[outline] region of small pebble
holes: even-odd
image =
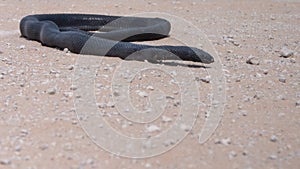
[[[116,98],[117,97],[121,96],[121,95],[118,91],[114,91],[113,94]]]
[[[106,104],[104,103],[99,103],[96,105],[100,108],[105,108],[106,106]]]
[[[73,92],[65,92],[63,93],[64,97],[69,98],[71,98],[73,96]]]
[[[269,35],[268,38],[270,40],[274,39],[275,38],[271,35]]]
[[[94,160],[92,159],[88,159],[87,158],[86,163],[90,165],[93,164],[94,164]]]
[[[57,92],[56,88],[49,88],[47,91],[47,92],[49,95],[53,95],[56,94],[56,90]]]
[[[154,132],[162,130],[159,128],[161,127],[159,127],[155,125],[151,125],[147,127],[147,132]]]
[[[248,112],[246,110],[242,110],[241,112],[242,116],[247,116]]]
[[[236,46],[240,46],[240,45],[237,41],[233,41],[232,44]]]
[[[246,61],[247,64],[255,65],[259,65],[260,63],[257,57],[251,56],[249,56]]]
[[[1,159],[0,162],[1,165],[10,165],[11,164],[11,160],[7,159]]]
[[[167,122],[171,122],[172,120],[172,118],[168,117],[163,115],[162,117],[162,121],[166,123]]]
[[[21,82],[20,85],[20,87],[24,87],[25,86],[25,82]]]
[[[51,69],[49,73],[52,74],[59,74],[60,72],[54,69]]]
[[[74,90],[72,91],[77,90],[77,86],[76,85],[72,85],[70,88],[70,90]]]
[[[286,96],[282,95],[278,95],[276,98],[279,100],[286,100]]]
[[[296,64],[296,59],[294,58],[290,58],[290,60],[289,61],[294,64],[295,62]]]
[[[146,163],[145,166],[145,168],[151,168],[151,164],[150,163]]]
[[[230,151],[228,155],[230,160],[231,159],[232,159],[237,156],[237,153],[234,151]]]
[[[263,74],[267,75],[269,72],[267,69],[264,69],[263,72]]]
[[[210,76],[207,76],[203,78],[200,78],[201,81],[205,83],[210,83]]]
[[[168,140],[164,141],[163,144],[166,148],[167,147],[171,145],[173,145],[177,142],[171,139]]]
[[[216,140],[215,139],[215,144],[217,144],[230,145],[231,143],[231,139],[229,138],[224,138],[226,139]]]
[[[180,124],[180,129],[187,132],[191,130],[191,127],[185,124]]]
[[[277,136],[273,135],[272,135],[270,139],[271,142],[277,142],[278,140]]]
[[[150,90],[154,90],[154,87],[152,86],[147,86],[147,88],[145,89]]]
[[[68,65],[68,70],[73,70],[74,69],[74,65],[70,65],[69,67]]]
[[[168,95],[167,94],[166,99],[170,99],[174,100],[176,98],[174,96]]]
[[[258,100],[262,98],[263,98],[263,93],[259,92],[257,92],[254,96],[254,98]]]
[[[24,129],[22,129],[21,132],[21,134],[26,135],[30,134],[29,133],[28,130]]]
[[[111,108],[115,107],[115,103],[113,102],[109,102],[105,105],[108,107],[112,107]]]
[[[272,20],[276,20],[275,16],[271,16],[270,19]]]
[[[285,76],[281,75],[279,78],[279,81],[283,83],[286,83],[286,79]]]
[[[140,97],[148,97],[148,93],[147,93],[143,91],[139,91],[138,94]]]
[[[295,103],[296,107],[300,107],[300,100],[299,100]]]
[[[241,82],[241,78],[239,77],[238,76],[235,80],[235,82]]]
[[[73,125],[77,125],[78,123],[79,122],[75,120],[73,121],[72,122]]]
[[[20,152],[22,148],[20,145],[16,145],[18,146],[15,146],[15,151]]]
[[[231,139],[229,138],[225,138],[227,139],[222,139],[221,142],[223,145],[227,145],[231,144]]]
[[[21,45],[20,44],[19,49],[25,49],[25,45]]]
[[[271,155],[270,154],[269,159],[273,160],[276,160],[277,159],[277,155]]]
[[[72,145],[71,143],[66,143],[63,145],[63,149],[66,151],[72,151],[73,150]]]
[[[70,53],[70,52],[68,48],[64,48],[63,52],[64,51],[66,53]]]
[[[43,144],[39,146],[40,151],[41,150],[45,150],[48,149],[49,145],[47,144]]]
[[[294,51],[291,50],[286,47],[283,47],[280,52],[280,57],[282,57],[286,58],[290,57],[294,55]]]

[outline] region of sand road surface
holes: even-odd
[[[300,2],[296,0],[292,1],[270,0],[253,1],[197,0],[135,0],[121,1],[115,0],[105,1],[67,0],[63,1],[45,0],[0,0],[0,23],[0,169],[37,169],[59,168],[68,169],[140,169],[145,168],[166,169],[297,169],[300,165],[300,16]],[[175,23],[187,23],[173,27],[169,38],[153,42],[142,42],[154,44],[183,44],[185,38],[193,46],[201,47],[205,50],[214,52],[216,63],[209,65],[181,62],[161,64],[152,64],[145,62],[125,61],[117,58],[84,56],[43,46],[39,43],[21,38],[18,26],[21,18],[29,14],[48,13],[91,13],[113,15],[133,15],[154,12],[160,17],[169,16],[174,18]],[[125,117],[128,105],[134,105],[136,110],[146,112],[147,118],[152,119],[151,123],[137,123],[133,120],[145,120],[139,115]],[[199,133],[205,126],[208,119],[213,117],[211,129],[216,128],[203,144],[199,144]],[[136,138],[145,138],[141,149],[136,148],[138,141],[126,144],[122,140],[112,137],[112,133],[121,133],[132,141]],[[148,140],[167,133],[170,138],[156,142]],[[131,79],[125,93],[120,85]],[[224,111],[214,111],[219,105],[224,105]],[[187,117],[186,123],[176,123],[182,117]],[[97,63],[97,67],[85,67],[81,65]],[[108,126],[113,129],[110,133],[102,132]],[[92,108],[96,108],[96,114],[88,114]],[[124,94],[129,94],[122,100],[116,99]],[[177,138],[186,135],[179,144]],[[141,153],[146,156],[154,156],[150,158],[142,158]],[[176,132],[170,133],[174,127],[178,127]],[[218,89],[223,92],[212,94]],[[223,78],[225,83],[217,82]],[[190,23],[195,27],[186,27]],[[125,149],[120,149],[125,145],[129,146]],[[76,83],[83,78],[83,83]],[[191,130],[194,119],[195,124]]]

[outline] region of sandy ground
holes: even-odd
[[[295,169],[300,167],[300,88],[300,3],[296,1],[265,0],[261,1],[227,1],[215,0],[211,1],[183,0],[179,1],[139,0],[117,1],[118,0],[105,1],[67,0],[63,1],[15,0],[1,0],[0,46],[0,168],[40,169],[45,168],[99,168],[124,169],[142,168],[173,169],[226,168],[247,169],[262,168]],[[148,94],[157,90],[167,96],[162,119],[157,119],[150,125],[146,124],[135,125],[119,117],[118,110],[112,97],[119,94],[111,93],[112,78],[120,65],[130,64],[117,58],[103,58],[96,76],[94,92],[100,113],[116,130],[121,130],[125,134],[151,137],[174,125],[174,120],[180,113],[181,102],[180,97],[181,91],[176,83],[172,83],[172,76],[163,69],[171,69],[174,74],[187,70],[193,72],[195,76],[193,81],[198,83],[196,88],[199,92],[199,113],[196,124],[193,129],[182,142],[163,154],[149,158],[135,159],[122,157],[106,151],[94,142],[77,118],[76,99],[80,98],[76,93],[77,88],[72,81],[76,64],[82,56],[42,46],[38,43],[21,38],[18,29],[19,20],[28,14],[43,13],[93,13],[115,15],[130,15],[143,12],[162,12],[188,20],[207,36],[220,59],[219,69],[223,72],[226,79],[226,101],[222,118],[215,132],[203,145],[198,143],[198,134],[206,120],[214,103],[210,98],[214,83],[207,70],[217,68],[209,65],[207,67],[163,66],[160,71],[156,69],[143,71],[133,79],[129,89],[131,101],[140,110],[147,105]],[[176,40],[163,40],[152,44],[161,43],[176,44]],[[148,63],[135,63],[147,67]],[[114,141],[108,139],[107,142],[113,142],[117,146]]]

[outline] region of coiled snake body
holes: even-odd
[[[136,52],[146,49],[153,58],[157,52],[163,50],[172,53],[182,60],[206,63],[212,63],[214,60],[211,55],[198,48],[183,46],[169,46],[165,45],[159,46],[155,46],[130,43],[132,41],[142,41],[160,39],[168,36],[170,29],[170,23],[164,19],[156,18],[125,17],[101,15],[82,14],[40,14],[36,15],[29,15],[23,18],[20,23],[20,27],[21,35],[27,39],[41,42],[44,46],[55,47],[62,49],[67,48],[74,53],[97,55],[119,57],[123,59]],[[153,59],[174,59],[174,57],[169,58],[165,55],[161,57],[157,56]],[[101,31],[101,33],[97,33],[93,31]]]

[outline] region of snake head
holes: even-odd
[[[208,53],[200,49],[192,47],[189,48],[192,50],[192,54],[190,56],[191,61],[199,62],[207,64],[213,63],[214,61],[214,60],[213,56],[212,56]]]

